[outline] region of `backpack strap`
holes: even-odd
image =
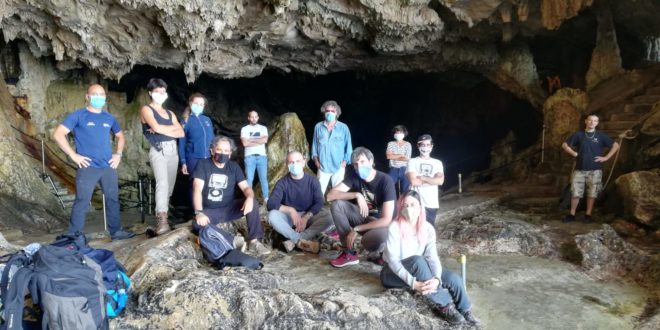
[[[8,289],[6,296],[3,298],[4,308],[5,322],[2,326],[2,329],[22,329],[23,323],[24,302],[25,296],[25,292],[34,275],[33,269],[26,267],[22,267],[14,274],[12,282]],[[37,292],[32,292],[33,297]]]
[[[15,266],[20,268],[30,264],[30,258],[22,251],[21,251],[11,256],[7,262],[0,278],[0,297],[3,303],[6,301],[6,297],[8,288],[10,273],[14,265]]]

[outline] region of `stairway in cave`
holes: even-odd
[[[618,140],[621,134],[632,128],[649,114],[655,103],[660,102],[660,80],[656,80],[656,82],[647,88],[644,94],[634,97],[625,104],[622,109],[614,109],[606,112],[601,120],[600,129],[611,137]]]
[[[514,206],[533,212],[549,211],[558,207],[558,202],[562,191],[570,181],[570,174],[573,168],[573,163],[568,161],[553,164],[545,163],[538,166],[534,169],[523,183],[500,188],[514,198],[509,202]],[[634,136],[636,132],[625,134],[630,129],[638,129],[637,125],[650,115],[655,104],[660,101],[660,78],[648,85],[643,93],[632,97],[619,106],[609,108],[600,113],[600,122],[598,128],[616,141],[621,143],[621,136]],[[605,184],[614,163],[614,157],[609,161],[605,163],[603,169],[603,184]],[[611,186],[617,177],[613,176],[607,186]],[[622,142],[625,149],[626,140]]]

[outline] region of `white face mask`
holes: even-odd
[[[401,213],[404,217],[408,220],[412,222],[416,222],[417,218],[418,220],[419,213],[418,209],[417,209],[413,207],[404,207]]]
[[[420,154],[425,155],[429,155],[431,153],[432,149],[432,147],[419,147]]]
[[[166,101],[168,97],[167,93],[162,94],[160,93],[150,93],[151,96],[153,101],[158,104],[162,104]]]
[[[399,141],[403,140],[404,136],[404,134],[402,133],[395,133],[394,135],[394,139],[397,141]]]

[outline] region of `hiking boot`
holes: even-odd
[[[271,251],[259,241],[255,241],[251,242],[248,244],[248,251],[256,253],[260,255],[265,255],[270,253]]]
[[[565,216],[562,220],[562,222],[566,223],[575,221],[575,215],[569,214]]]
[[[348,252],[344,251],[336,258],[330,261],[330,264],[334,267],[340,268],[351,265],[355,265],[359,263],[359,259],[358,256]]]
[[[131,231],[122,228],[118,230],[115,233],[111,234],[111,239],[112,241],[128,239],[134,237],[135,235],[136,234]]]
[[[439,305],[438,310],[440,314],[440,315],[443,319],[451,324],[461,324],[465,322],[465,318],[456,309],[452,303],[451,303],[443,307]]]
[[[300,239],[297,244],[296,246],[300,249],[306,252],[317,254],[318,254],[320,249],[320,245],[319,242],[315,241]]]
[[[475,317],[471,311],[470,309],[462,314],[466,322],[473,326],[477,326],[477,327],[481,325],[480,321]]]
[[[591,223],[595,221],[594,220],[591,215],[586,215],[586,213],[583,219],[583,222],[587,223]]]
[[[159,236],[164,234],[170,231],[171,229],[168,222],[168,213],[166,212],[157,212],[156,217],[157,221],[156,230],[156,234]]]
[[[293,251],[296,245],[293,241],[289,240],[287,240],[282,243],[282,244],[287,254]]]

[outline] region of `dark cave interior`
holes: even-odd
[[[409,135],[406,139],[414,144],[419,135],[429,133],[434,137],[435,147],[432,155],[443,161],[447,177],[445,187],[456,184],[458,173],[466,174],[488,168],[492,146],[512,130],[516,138],[514,152],[536,143],[542,128],[542,113],[528,103],[501,89],[479,74],[462,71],[453,71],[433,74],[425,73],[393,73],[377,74],[358,72],[342,72],[322,76],[274,71],[267,71],[256,78],[225,80],[203,75],[193,84],[188,85],[182,72],[139,66],[118,83],[110,84],[110,90],[126,92],[130,102],[136,90],[145,86],[150,78],[159,77],[167,81],[170,98],[165,104],[177,113],[182,113],[188,96],[193,92],[200,92],[208,98],[207,110],[216,121],[217,133],[237,138],[240,127],[246,124],[247,111],[254,108],[260,113],[260,122],[267,126],[279,115],[288,112],[296,112],[306,129],[307,140],[311,142],[314,125],[321,120],[320,107],[325,100],[336,100],[342,108],[341,120],[351,128],[353,147],[365,146],[374,152],[377,169],[387,171],[385,149],[387,142],[392,140],[391,128],[400,123],[408,128]]]

